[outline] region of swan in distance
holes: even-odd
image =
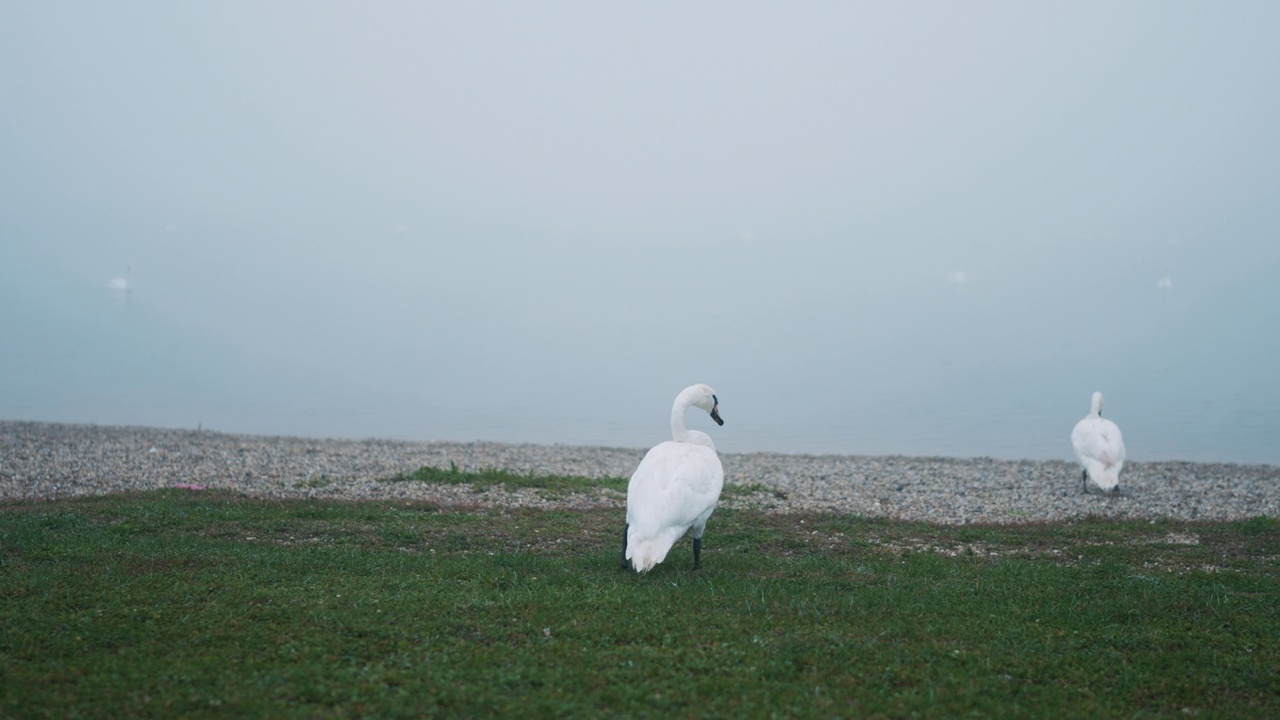
[[[124,277],[116,277],[111,279],[107,284],[108,289],[120,292],[128,292],[132,287],[130,282],[131,266],[128,266]]]
[[[1088,492],[1090,481],[1104,492],[1119,491],[1119,476],[1125,457],[1125,450],[1120,430],[1114,422],[1100,417],[1104,398],[1099,391],[1092,394],[1091,413],[1076,424],[1071,435],[1072,445],[1083,470],[1082,478],[1085,492]]]
[[[672,408],[671,420],[672,440],[661,443],[648,451],[631,477],[628,485],[626,523],[623,535],[622,568],[633,567],[638,573],[646,572],[664,560],[674,543],[692,528],[694,568],[700,567],[701,540],[706,523],[716,506],[723,486],[723,469],[711,438],[703,432],[686,429],[685,414],[690,405],[706,411],[718,425],[723,425],[714,391],[705,384],[697,384],[684,389],[676,398]]]

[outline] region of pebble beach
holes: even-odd
[[[551,445],[326,439],[239,435],[208,431],[0,421],[0,503],[180,487],[190,491],[221,489],[264,498],[311,498],[421,502],[459,510],[517,507],[625,508],[625,493],[603,487],[572,494],[545,494],[533,489],[474,489],[470,486],[387,479],[426,466],[465,470],[505,469],[513,473],[629,478],[646,449]],[[1084,493],[1078,465],[1067,461],[966,458],[721,453],[728,489],[720,504],[778,513],[833,512],[945,524],[1047,522],[1094,516],[1137,519],[1228,520],[1259,516],[1280,517],[1280,466],[1179,462],[1127,462],[1123,468],[1120,494]]]

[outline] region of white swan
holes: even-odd
[[[132,287],[129,280],[131,273],[131,266],[127,266],[125,277],[119,277],[113,278],[106,284],[110,290],[122,292],[128,292]]]
[[[718,400],[712,388],[701,383],[684,389],[676,398],[672,408],[671,425],[673,440],[661,443],[648,451],[629,480],[621,566],[624,570],[629,564],[638,572],[645,572],[664,560],[674,543],[692,528],[694,559],[694,568],[700,567],[701,540],[706,523],[716,506],[723,486],[723,469],[711,438],[703,432],[685,429],[685,412],[691,405],[707,411],[718,425],[724,425],[718,410]]]
[[[1071,435],[1072,444],[1083,470],[1084,492],[1088,492],[1090,479],[1101,491],[1119,491],[1119,476],[1125,457],[1125,450],[1120,430],[1115,423],[1101,417],[1103,397],[1099,391],[1092,394],[1091,413],[1076,424]]]

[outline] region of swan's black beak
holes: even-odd
[[[723,426],[724,422],[719,414],[718,409],[718,404],[713,407],[710,413],[711,418],[717,423],[717,425]]]

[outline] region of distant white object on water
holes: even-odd
[[[951,273],[949,277],[948,282],[957,286],[958,287],[966,283],[967,279],[966,273],[962,270],[958,270]]]
[[[132,287],[130,282],[131,270],[131,266],[127,266],[125,277],[119,277],[113,278],[107,283],[107,287],[111,290],[121,292],[128,292]]]
[[[700,566],[701,540],[706,523],[716,506],[723,486],[723,468],[711,438],[703,432],[685,429],[685,412],[691,405],[707,411],[718,425],[723,425],[714,391],[706,385],[698,384],[684,389],[677,397],[672,408],[671,425],[673,440],[661,443],[648,451],[631,477],[628,485],[626,523],[621,567],[631,566],[638,572],[645,572],[663,561],[674,543],[692,528],[695,569]]]
[[[1119,476],[1125,457],[1125,449],[1120,431],[1116,424],[1101,417],[1103,398],[1101,392],[1093,392],[1090,414],[1077,423],[1071,435],[1072,446],[1082,467],[1084,488],[1087,493],[1091,482],[1103,492],[1119,491]]]
[[[1166,290],[1172,288],[1173,282],[1169,274],[1167,272],[1160,277],[1157,283],[1157,288]]]

